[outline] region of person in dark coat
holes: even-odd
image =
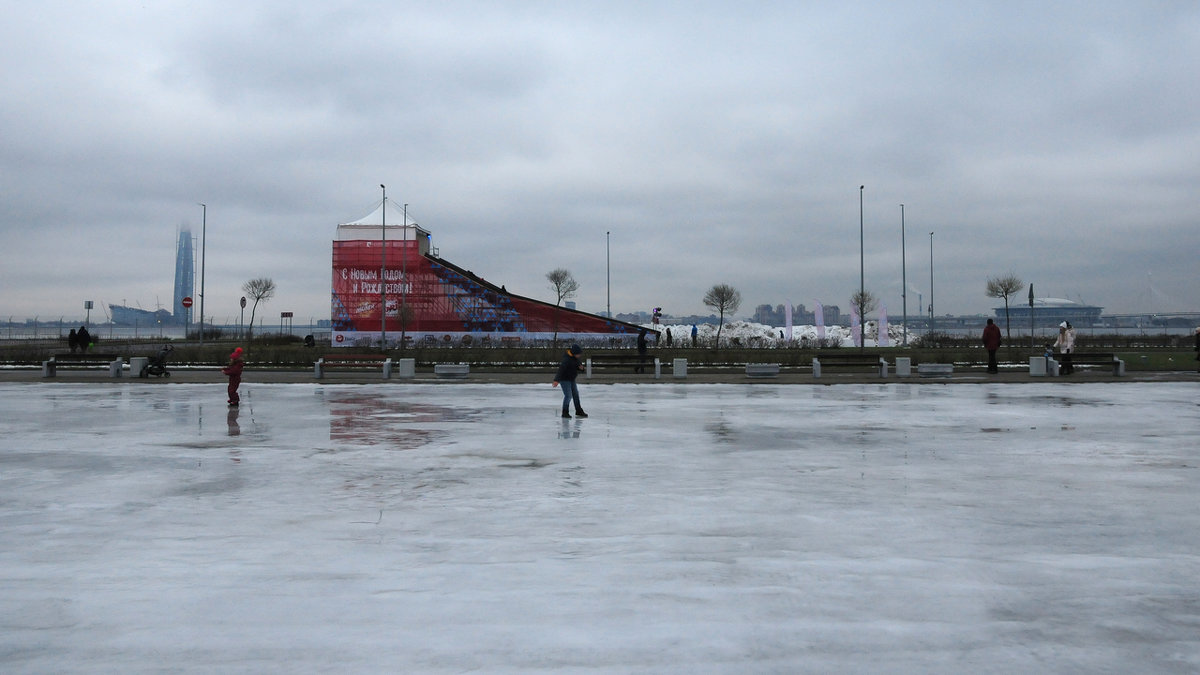
[[[983,345],[988,352],[988,361],[987,372],[992,373],[998,373],[998,366],[996,353],[1002,341],[1001,331],[991,318],[989,318],[983,331],[982,338]]]
[[[645,369],[645,365],[647,352],[647,334],[646,329],[642,328],[637,338],[638,365],[634,370],[635,373],[643,373]]]
[[[71,353],[75,353],[78,346],[78,336],[76,331],[73,327],[69,332],[68,337],[68,342],[69,348]]]
[[[1195,350],[1197,353],[1196,360],[1200,362],[1200,327],[1197,327],[1195,331]],[[1200,366],[1198,366],[1198,372],[1200,372]]]
[[[85,353],[91,344],[92,339],[85,326],[81,326],[76,335],[77,343],[81,353]]]
[[[582,348],[576,344],[570,347],[565,354],[554,378],[552,386],[557,387],[561,386],[563,393],[563,400],[561,414],[562,418],[571,418],[569,408],[574,404],[576,416],[582,418],[588,417],[581,407],[576,379],[578,372],[584,368],[579,358],[582,353]]]
[[[227,390],[228,394],[228,403],[230,407],[238,407],[240,403],[240,398],[238,390],[242,377],[244,367],[243,348],[237,347],[230,356],[230,363],[220,371],[229,377],[229,382]]]

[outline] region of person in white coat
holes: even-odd
[[[1075,349],[1076,335],[1075,331],[1069,322],[1065,321],[1059,325],[1059,333],[1054,346],[1060,355],[1061,371],[1063,375],[1073,374],[1072,355]]]

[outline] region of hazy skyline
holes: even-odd
[[[606,243],[611,243],[611,302],[614,313],[661,307],[671,315],[708,314],[701,297],[715,283],[733,284],[744,296],[739,317],[761,304],[848,305],[859,284],[859,185],[863,189],[864,283],[896,317],[901,313],[901,202],[904,206],[909,314],[929,299],[931,231],[936,313],[984,313],[1001,303],[984,295],[987,278],[1013,272],[1039,294],[1102,305],[1107,313],[1198,310],[1200,128],[1200,6],[1184,2],[750,3],[645,2],[375,3],[48,3],[9,6],[0,29],[5,103],[1,116],[0,317],[83,317],[83,301],[171,306],[176,231],[184,225],[201,236],[201,203],[207,204],[206,313],[218,322],[237,317],[241,283],[261,275],[275,279],[279,293],[261,312],[293,311],[299,320],[329,317],[331,245],[338,223],[359,219],[378,207],[382,191],[428,231],[442,256],[515,293],[553,302],[545,272],[567,267],[580,283],[577,306],[593,313],[607,308]]]

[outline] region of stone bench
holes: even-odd
[[[953,372],[953,364],[947,363],[920,363],[917,368],[918,376],[929,378],[936,377],[943,378],[949,378]]]
[[[777,363],[747,363],[745,366],[745,372],[747,377],[765,378],[773,378],[779,376],[781,365]]]
[[[443,364],[435,364],[434,369],[435,376],[443,378],[449,378],[464,379],[468,377],[469,373],[469,364],[465,363],[445,363]]]
[[[55,377],[58,369],[63,368],[86,368],[107,367],[111,377],[118,378],[122,375],[124,364],[122,357],[114,354],[95,353],[91,354],[83,353],[53,354],[49,360],[42,362],[43,371],[42,376],[48,378]]]
[[[391,359],[383,355],[372,354],[362,355],[355,355],[327,355],[320,358],[314,364],[314,376],[318,379],[323,379],[327,370],[380,370],[383,379],[391,378],[392,364]]]

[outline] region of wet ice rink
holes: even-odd
[[[7,672],[634,672],[638,673],[851,672],[1195,672],[1200,669],[1200,412],[1196,384],[580,385],[590,419],[558,419],[559,393],[546,385],[244,385],[242,409],[227,413],[223,385],[0,384],[0,670]]]

